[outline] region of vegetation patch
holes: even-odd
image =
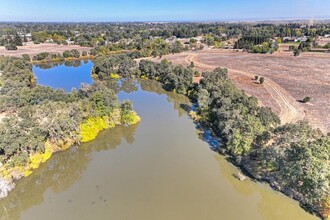
[[[129,125],[137,123],[141,120],[134,111],[131,101],[119,102],[114,90],[103,82],[97,82],[92,85],[83,85],[78,91],[74,90],[70,93],[36,85],[35,79],[31,71],[32,68],[26,59],[4,57],[0,57],[0,80],[1,84],[0,97],[0,113],[5,113],[6,116],[0,124],[0,183],[7,183],[0,190],[0,194],[7,195],[7,191],[10,187],[13,181],[20,179],[21,177],[30,175],[34,169],[38,168],[40,164],[49,159],[54,152],[67,149],[69,146],[92,140],[96,137],[99,131],[119,125]]]

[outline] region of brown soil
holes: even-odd
[[[5,50],[5,48],[4,47],[0,47],[0,57],[1,55],[8,56],[14,56],[19,57],[23,55],[23,54],[27,54],[31,57],[35,56],[35,55],[43,52],[56,53],[60,53],[62,54],[65,50],[69,50],[76,49],[81,52],[85,51],[89,52],[91,48],[87,47],[81,47],[78,45],[61,45],[49,43],[43,43],[41,44],[32,44],[24,46],[18,46],[18,50],[11,51]]]
[[[196,69],[201,71],[210,70],[219,67],[226,67],[229,71],[229,76],[238,87],[245,90],[249,94],[256,96],[262,103],[262,105],[271,107],[273,111],[280,116],[282,123],[294,122],[300,120],[305,119],[309,121],[313,127],[319,128],[324,132],[330,132],[330,54],[316,53],[304,53],[299,57],[293,57],[292,52],[288,52],[282,51],[272,55],[251,54],[243,52],[235,52],[231,50],[217,50],[205,50],[193,52],[187,52],[180,54],[164,56],[163,59],[167,59],[176,64],[189,65],[191,61],[194,62]],[[264,84],[260,85],[254,81],[254,75],[263,76],[265,80]],[[306,95],[312,98],[310,103],[304,104],[300,102]],[[200,80],[197,77],[195,81]]]

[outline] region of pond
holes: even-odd
[[[89,60],[83,60],[85,61],[77,60],[74,61],[68,61],[60,63],[44,63],[36,65],[33,65],[33,73],[35,74],[38,84],[45,86],[47,86],[58,89],[60,88],[66,90],[64,91],[70,92],[72,88],[79,89],[81,83],[92,84],[91,71],[93,64],[93,62]]]
[[[266,185],[248,180],[241,182],[232,175],[239,171],[223,157],[211,150],[211,146],[200,138],[202,136],[193,122],[182,107],[190,104],[186,97],[164,91],[157,82],[148,80],[135,81],[125,80],[118,85],[114,83],[114,87],[120,87],[119,98],[133,100],[134,108],[143,119],[139,124],[127,127],[118,127],[101,132],[95,140],[78,146],[74,146],[66,151],[57,153],[30,176],[21,180],[7,198],[1,200],[0,219],[92,219],[177,220],[188,219],[192,220],[233,219],[249,219],[253,220],[264,219],[298,220],[318,219],[300,208],[298,203],[273,190]],[[91,79],[86,77],[90,73],[92,62],[73,68],[62,65],[49,69],[33,68],[38,78],[38,83],[70,91],[72,87],[78,88],[80,82],[91,83]]]

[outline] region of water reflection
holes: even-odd
[[[138,80],[139,83],[143,91],[147,91],[158,94],[159,95],[166,95],[168,103],[173,103],[173,107],[178,113],[179,117],[181,117],[187,114],[186,110],[182,108],[183,104],[185,107],[186,105],[190,106],[191,104],[189,100],[186,96],[179,94],[173,93],[175,92],[166,91],[163,89],[159,82],[152,80]]]
[[[118,127],[101,132],[95,140],[84,144],[78,147],[74,146],[66,151],[57,153],[30,176],[19,181],[16,187],[7,198],[0,200],[0,219],[9,219],[14,220],[19,219],[22,212],[36,205],[43,203],[44,199],[44,193],[50,189],[55,192],[59,192],[64,191],[74,184],[79,179],[91,160],[90,156],[93,151],[105,151],[114,149],[124,141],[129,144],[134,143],[134,134],[138,125],[126,127]]]
[[[34,64],[34,66],[44,70],[54,68],[63,65],[67,67],[79,67],[83,64],[88,64],[89,61],[87,60],[66,60],[68,61],[52,62],[43,62]]]
[[[92,84],[91,71],[93,65],[93,61],[88,61],[72,60],[74,61],[69,61],[54,63],[45,63],[37,64],[33,65],[33,73],[35,74],[38,84],[45,86],[49,86],[53,88],[59,89],[63,89],[69,93],[73,87],[78,90],[82,82],[83,83]]]

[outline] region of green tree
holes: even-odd
[[[306,103],[310,101],[311,99],[311,98],[307,96],[305,97],[304,97],[303,101],[302,99],[303,103]]]
[[[295,57],[296,55],[296,57],[299,56],[301,54],[301,50],[299,49],[294,49],[293,53]]]

